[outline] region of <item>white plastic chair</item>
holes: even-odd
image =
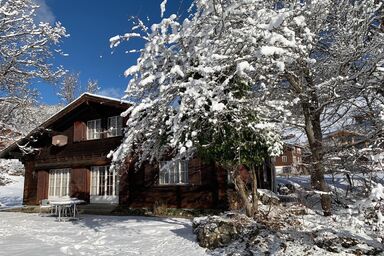
[[[44,199],[40,201],[40,204],[39,215],[42,216],[42,209],[49,209],[50,214],[53,214],[53,209],[52,205],[49,204],[49,200],[48,199]]]

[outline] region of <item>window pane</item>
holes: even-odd
[[[55,186],[55,194],[53,195],[57,196],[60,196],[61,179],[61,175],[59,171],[55,171],[55,177],[56,181]]]
[[[116,136],[120,136],[122,135],[123,119],[121,116],[117,116],[117,131]]]
[[[101,119],[94,119],[96,120],[91,120],[87,122],[87,139],[97,139],[101,138],[101,131],[102,133],[101,124]]]
[[[49,190],[48,195],[52,197],[53,196],[57,197],[68,196],[69,194],[69,184],[70,174],[69,169],[58,169],[56,170],[50,170],[49,173]]]
[[[91,195],[97,195],[97,179],[98,173],[97,168],[93,167],[91,169],[91,180],[92,184],[91,191]]]
[[[49,174],[49,194],[47,195],[52,196],[54,195],[54,181],[55,183],[54,178],[55,178],[54,176],[54,172],[50,171]]]
[[[115,171],[110,171],[109,168],[111,166],[93,166],[95,167],[91,167],[91,191],[92,195],[104,196],[107,195],[111,196],[113,195],[117,195],[118,187],[117,181],[118,181],[117,175]]]
[[[93,137],[94,131],[94,123],[91,119],[91,121],[88,121],[87,124],[87,139],[93,139],[94,135]]]
[[[164,161],[160,162],[159,179],[159,184],[184,184],[188,183],[188,161],[172,160],[174,161]]]
[[[97,195],[101,196],[105,194],[105,174],[104,169],[103,167],[99,167],[99,194]]]
[[[120,136],[122,133],[122,117],[118,116],[108,117],[108,124],[107,128],[108,132],[108,137]]]
[[[102,133],[101,124],[101,119],[97,119],[96,121],[95,119],[96,125],[96,131],[95,138],[97,139],[101,138],[101,131]]]
[[[111,173],[108,169],[107,171],[107,175],[108,173],[107,180],[107,189],[106,194],[108,195],[112,195],[113,193],[113,176],[112,171]]]
[[[67,174],[68,173],[64,172],[62,174],[62,182],[61,195],[59,196],[67,196]]]

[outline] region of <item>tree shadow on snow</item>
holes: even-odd
[[[192,242],[196,242],[195,236],[192,231],[192,224],[189,220],[185,219],[158,217],[134,216],[117,216],[95,215],[89,215],[85,214],[80,216],[80,219],[72,222],[73,225],[77,225],[92,229],[96,232],[102,232],[106,229],[116,229],[116,232],[139,233],[145,232],[144,230],[161,228],[166,229],[174,233],[176,235]],[[166,223],[168,225],[164,226]],[[169,228],[167,228],[169,224]]]

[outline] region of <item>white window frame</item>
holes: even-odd
[[[123,121],[121,116],[111,116],[113,117],[108,117],[107,124],[107,137],[112,137],[121,136],[122,134],[122,123]]]
[[[184,160],[172,160],[170,161],[161,161],[159,167],[159,185],[184,185],[188,184],[188,172],[189,174],[188,165],[188,161]]]
[[[70,193],[69,189],[70,175],[70,169],[66,168],[67,169],[53,169],[49,171],[49,175],[48,194],[48,198],[56,198],[69,197],[69,193]]]
[[[286,163],[288,159],[287,160],[287,156],[282,156],[282,162],[285,163]]]
[[[95,120],[91,120],[87,121],[87,140],[89,140],[100,139],[101,137],[102,132],[101,123],[101,119],[93,119]]]
[[[92,166],[91,169],[91,176],[90,174],[91,184],[90,195],[93,196],[117,196],[118,194],[118,182],[117,173],[115,169],[111,170],[109,170],[110,166],[108,165],[106,166]],[[102,172],[105,180],[103,181],[104,185],[101,189],[100,183],[101,179],[100,178]],[[108,183],[108,176],[112,176],[112,184],[110,185]],[[108,186],[112,186],[112,192],[110,195],[108,192]]]

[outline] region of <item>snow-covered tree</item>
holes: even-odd
[[[220,45],[214,43],[220,36],[220,31],[212,31],[218,22],[212,14],[213,9],[209,10],[197,3],[198,12],[190,19],[181,24],[177,20],[176,14],[164,19],[160,24],[153,24],[150,30],[139,20],[136,27],[140,33],[135,32],[111,38],[111,46],[117,46],[121,40],[133,37],[141,37],[147,40],[146,44],[136,65],[128,69],[125,74],[132,77],[128,88],[127,97],[136,103],[124,114],[129,116],[127,132],[123,144],[114,154],[114,161],[122,160],[131,155],[138,155],[138,165],[146,161],[159,161],[166,155],[172,154],[176,158],[191,158],[198,151],[202,155],[225,167],[235,175],[237,167],[242,164],[248,166],[253,174],[256,166],[262,164],[265,158],[279,154],[281,149],[280,139],[275,125],[269,120],[283,111],[282,103],[277,101],[266,104],[258,98],[259,92],[246,72],[254,70],[246,61],[238,60],[236,54],[220,54]],[[253,184],[254,199],[253,208],[248,205],[248,196],[241,193],[249,216],[256,210],[256,175],[252,175],[255,178]],[[239,188],[244,186],[241,179],[235,179]],[[223,42],[227,39],[222,37]]]
[[[79,93],[80,89],[80,84],[79,79],[80,73],[68,73],[64,75],[58,95],[64,103],[68,104],[74,100],[76,100],[75,99]]]
[[[87,81],[86,92],[93,93],[93,94],[98,92],[100,89],[99,85],[98,87],[98,81],[96,80],[90,79]]]
[[[62,39],[67,36],[65,28],[58,22],[53,25],[42,22],[38,24],[35,20],[36,12],[39,7],[31,0],[2,0],[0,3],[0,93],[1,97],[0,102],[0,108],[7,111],[1,111],[0,116],[0,126],[2,138],[8,134],[10,120],[17,116],[21,119],[23,117],[29,117],[30,113],[29,109],[35,105],[38,92],[32,86],[33,82],[40,80],[51,82],[56,82],[65,72],[62,67],[55,67],[51,62],[54,56],[62,52],[57,48]]]
[[[130,116],[128,133],[123,144],[114,156],[115,160],[131,153],[139,153],[142,159],[156,160],[171,149],[180,156],[186,156],[201,144],[199,134],[204,134],[206,127],[221,126],[226,120],[226,113],[233,117],[234,109],[240,111],[241,117],[230,119],[234,127],[240,130],[246,126],[248,104],[253,104],[253,112],[257,115],[256,122],[250,125],[256,134],[263,136],[274,131],[270,128],[271,121],[282,122],[287,120],[292,124],[303,128],[307,136],[312,159],[311,166],[312,187],[321,192],[321,204],[326,215],[331,214],[331,201],[327,186],[324,180],[322,118],[327,115],[329,109],[335,109],[357,98],[358,92],[353,86],[366,80],[367,74],[382,56],[383,44],[382,35],[371,33],[381,5],[376,5],[373,0],[352,1],[325,1],[195,0],[190,10],[190,16],[180,22],[175,14],[148,28],[139,20],[131,33],[110,38],[111,46],[116,46],[123,40],[142,38],[146,43],[136,64],[125,72],[125,76],[131,76],[126,95],[136,103],[125,114]],[[268,145],[268,153],[277,153],[274,136],[268,137],[261,144]],[[217,128],[224,137],[228,134]]]
[[[52,49],[61,42],[62,38],[67,36],[65,28],[58,22],[53,25],[41,22],[37,25],[34,19],[36,11],[39,7],[30,0],[4,0],[0,2],[0,90],[3,95],[9,95],[13,96],[24,95],[29,95],[31,91],[31,79],[42,79],[46,81],[55,81],[66,72],[60,67],[56,68],[49,62],[56,53],[61,53],[60,49]]]

